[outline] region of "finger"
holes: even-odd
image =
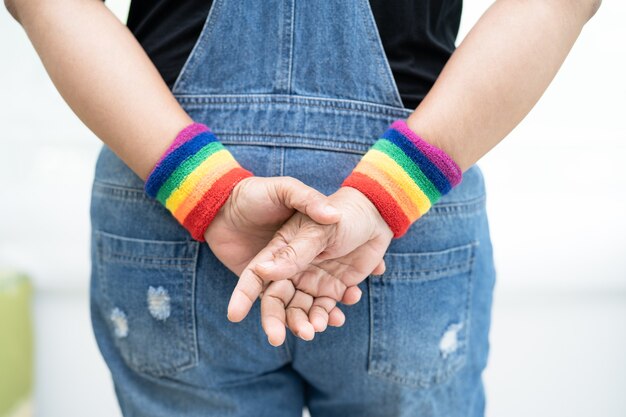
[[[337,276],[332,275],[327,271],[312,263],[306,270],[291,277],[290,278],[299,290],[316,297],[329,297],[337,301],[341,301],[345,294],[347,287],[339,278],[341,275],[341,271],[333,271],[333,273],[337,272]]]
[[[386,269],[386,265],[384,259],[380,261],[380,262],[374,269],[371,273],[371,275],[381,275],[385,273]]]
[[[328,203],[328,197],[311,187],[292,177],[277,177],[273,183],[275,194],[278,200],[287,207],[295,209],[304,214],[305,214],[318,223],[323,224],[332,224],[338,222],[341,217],[341,213],[335,207]]]
[[[382,256],[379,249],[374,247],[370,244],[366,243],[344,256],[334,259],[325,260],[320,262],[316,260],[314,264],[319,270],[318,274],[321,276],[323,272],[341,281],[347,287],[351,287],[357,285],[365,279],[376,269],[380,267]]]
[[[353,305],[359,302],[362,296],[362,292],[360,288],[357,286],[354,286],[347,288],[345,292],[341,301],[344,304],[349,305]]]
[[[286,307],[292,299],[295,293],[295,289],[293,285],[289,280],[272,282],[265,291],[261,301],[261,324],[268,338],[269,343],[273,346],[279,346],[283,344],[286,336],[285,326],[287,325],[286,314]]]
[[[260,276],[266,280],[272,280],[285,279],[291,277],[300,272],[305,270],[316,257],[321,252],[325,249],[334,231],[334,226],[324,226],[309,222],[303,224],[292,238],[283,240],[288,244],[274,252],[274,257],[271,261],[260,263],[255,266],[255,272]],[[278,233],[280,236],[280,229]]]
[[[227,315],[229,320],[233,322],[239,322],[246,317],[255,302],[259,297],[266,286],[265,282],[255,271],[251,266],[259,262],[267,261],[272,259],[274,251],[278,250],[280,243],[273,240],[260,252],[256,255],[243,271],[232,294],[229,302]]]
[[[313,303],[313,297],[300,291],[296,291],[295,295],[287,307],[287,324],[291,331],[298,337],[306,341],[310,341],[314,338],[315,330],[313,326],[308,319],[308,313]]]
[[[329,316],[329,320],[328,324],[331,326],[336,327],[342,327],[345,322],[345,316],[343,312],[337,307],[336,307],[330,312]]]
[[[245,318],[255,302],[260,295],[264,288],[264,282],[255,272],[249,269],[245,269],[242,273],[234,290],[231,296],[228,307],[227,314],[228,319],[232,322],[239,322]]]
[[[336,305],[336,301],[331,298],[327,297],[319,297],[314,299],[313,304],[308,314],[309,320],[316,332],[322,332],[327,329],[329,318],[330,313]]]

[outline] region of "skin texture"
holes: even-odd
[[[315,331],[323,331],[329,319],[333,317],[334,300],[343,298],[344,304],[352,304],[360,300],[361,292],[356,286],[371,274],[380,274],[384,272],[383,256],[394,235],[373,204],[356,189],[344,187],[328,198],[328,202],[342,213],[341,219],[336,223],[321,225],[300,211],[292,216],[280,229],[269,243],[244,269],[229,303],[228,314],[229,320],[237,322],[243,320],[258,297],[266,289],[261,302],[263,326],[273,346],[284,342],[284,327],[288,327],[298,336],[305,340],[312,338]]]
[[[150,60],[129,30],[104,5],[100,0],[60,0],[53,2],[23,0],[18,2],[6,1],[7,8],[23,26],[60,94],[84,123],[104,142],[144,181],[154,165],[179,131],[192,122],[173,96]],[[252,179],[256,187],[246,187],[246,180],[237,187],[207,233],[207,241],[220,260],[237,274],[272,237],[275,232],[294,212],[294,207],[299,207],[323,224],[329,217],[322,214],[315,217],[315,208],[309,211],[308,207],[322,207],[320,199],[325,197],[291,178],[282,177],[271,179]],[[343,315],[335,306],[336,302],[322,299],[320,303],[327,307],[325,323],[317,328],[342,323]],[[252,203],[266,207],[262,216],[253,219],[250,215]],[[358,301],[357,290],[342,301],[348,303]],[[232,242],[240,243],[235,251],[232,244],[218,237],[220,233]],[[342,300],[342,293],[336,300]]]
[[[424,139],[447,152],[464,172],[501,141],[528,113],[543,94],[561,66],[585,24],[595,13],[600,4],[598,0],[501,0],[495,2],[482,16],[452,55],[432,88],[407,121],[407,125]]]
[[[152,63],[132,34],[106,7],[102,1],[92,0],[56,0],[52,2],[32,0],[6,1],[13,14],[23,26],[50,77],[61,95],[81,120],[129,166],[144,181],[156,162],[180,130],[192,122],[176,100]]]
[[[287,220],[300,218],[293,215],[296,211],[301,212],[302,218],[316,225],[322,224],[330,226],[340,220],[342,216],[339,210],[331,205],[323,194],[295,179],[287,177],[266,178],[258,177],[250,177],[238,183],[226,204],[222,207],[205,233],[205,238],[211,249],[221,262],[237,275],[250,276],[243,274],[245,268],[253,259],[270,241],[276,232]],[[287,317],[292,317],[292,312],[311,311],[312,322],[289,321],[299,326],[292,330],[306,340],[312,340],[315,331],[323,331],[327,325],[340,326],[344,321],[344,315],[336,306],[336,300],[341,300],[346,304],[355,304],[360,298],[360,290],[356,287],[349,289],[344,285],[333,287],[326,285],[309,286],[312,296],[297,290],[292,284],[290,289],[284,285],[273,288],[267,296],[268,300],[279,296],[287,303],[294,302]],[[242,297],[244,305],[251,306],[266,287],[253,278],[249,280],[240,280],[235,295]],[[275,333],[268,333],[270,343],[276,345],[281,344],[286,330],[282,325],[282,337],[275,337]],[[269,316],[274,315],[274,310],[270,309]]]
[[[229,307],[229,317],[236,321],[243,318],[257,294],[262,294],[263,325],[273,345],[284,340],[284,323],[305,340],[312,338],[312,331],[322,331],[328,322],[339,325],[343,319],[333,303],[337,300],[352,302],[360,294],[350,286],[360,280],[372,264],[362,261],[362,252],[380,260],[389,243],[385,239],[390,232],[367,198],[355,190],[340,190],[331,197],[332,205],[350,213],[351,219],[343,218],[331,226],[314,222],[307,214],[324,223],[323,216],[317,218],[314,209],[305,208],[303,214],[293,214],[306,200],[296,202],[293,197],[276,198],[276,184],[259,183],[263,190],[260,196],[243,182],[235,190],[207,233],[209,245],[232,271],[240,269],[257,249],[262,252],[245,266]],[[599,0],[498,0],[488,9],[452,56],[432,89],[407,121],[408,126],[426,140],[448,153],[465,171],[504,138],[526,115],[541,96],[560,67],[584,25],[599,7]],[[135,38],[99,0],[5,0],[6,8],[23,26],[57,89],[79,118],[143,180],[178,132],[192,121],[180,106]],[[246,214],[245,202],[262,199],[275,209],[264,218],[252,218]],[[217,231],[230,234],[233,239],[249,238],[251,243],[242,251],[229,256],[229,247],[217,238]],[[288,195],[301,189],[284,185]],[[371,272],[380,273],[385,269],[380,262]],[[258,265],[269,259],[277,259],[274,265]]]
[[[592,17],[599,6],[600,1],[548,0],[501,0],[494,3],[479,20],[447,63],[433,87],[407,121],[407,125],[424,139],[443,150],[455,160],[463,172],[467,170],[507,135],[530,111],[553,79],[588,19]],[[278,231],[275,239],[261,252],[263,261],[255,259],[246,269],[254,272],[262,282],[289,279],[297,285],[303,274],[312,275],[311,266],[317,266],[318,258],[310,264],[311,252],[307,247],[306,240],[318,251],[326,253],[323,259],[339,261],[348,250],[358,251],[350,239],[343,240],[336,235],[346,220],[342,219],[338,224],[331,227],[300,221],[287,223]],[[374,225],[375,233],[384,233],[384,228],[364,210],[350,218],[358,228]],[[334,207],[341,208],[346,197],[355,205],[365,207],[367,198],[359,193],[350,195],[338,192],[332,199]],[[327,263],[323,273],[342,279],[342,269]],[[280,305],[275,303],[272,321],[280,322],[284,317],[279,313]],[[239,300],[232,299],[228,310],[249,309],[242,301],[239,306],[232,305]],[[361,275],[354,274],[354,279],[343,282],[351,285],[363,278],[364,270],[360,270]],[[239,280],[252,281],[245,271]],[[261,263],[269,259],[277,260],[274,265]],[[289,311],[291,305],[283,299],[285,306]],[[267,291],[272,291],[275,284],[271,284]],[[375,249],[384,253],[386,247]],[[323,274],[319,267],[316,274]],[[317,243],[326,241],[326,246]]]

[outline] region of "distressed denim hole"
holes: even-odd
[[[386,254],[387,272],[379,277],[369,277],[372,332],[370,343],[369,373],[402,384],[418,388],[426,388],[448,381],[465,363],[469,336],[469,308],[473,259],[475,243],[433,252]]]

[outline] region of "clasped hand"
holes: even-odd
[[[385,268],[383,256],[392,239],[393,234],[371,201],[355,188],[343,187],[329,197],[293,178],[287,177],[250,177],[238,184],[205,233],[205,238],[216,257],[239,277],[228,307],[228,318],[235,323],[244,319],[257,299],[261,297],[261,322],[270,344],[277,346],[285,341],[287,327],[297,336],[305,340],[312,340],[315,333],[324,331],[329,326],[342,326],[345,320],[344,314],[337,306],[338,302],[348,305],[357,303],[362,295],[357,285],[371,274],[382,274]]]

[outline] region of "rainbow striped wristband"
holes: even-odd
[[[184,226],[195,240],[205,242],[204,233],[219,210],[228,199],[232,190],[238,182],[254,174],[242,168],[227,149],[222,145],[206,125],[198,123],[192,123],[181,131],[161,157],[147,178],[144,189],[147,194],[161,203],[170,211],[180,224]]]
[[[405,234],[411,224],[427,212],[441,197],[462,181],[462,172],[458,165],[443,151],[425,141],[409,128],[404,120],[400,119],[393,122],[390,126],[361,159],[350,175],[341,184],[359,190],[372,201],[397,238]]]

